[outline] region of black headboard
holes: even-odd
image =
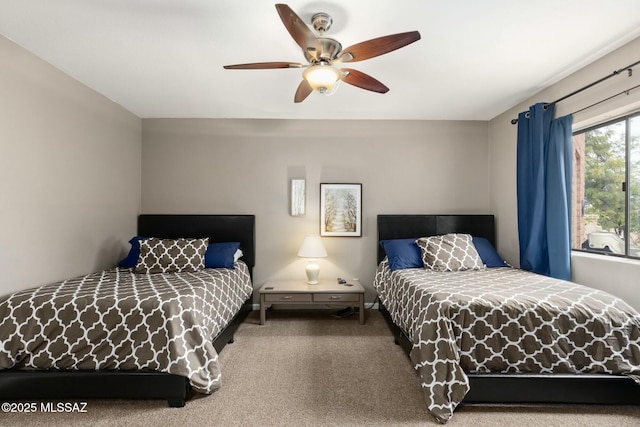
[[[474,236],[487,238],[495,247],[495,228],[493,215],[424,215],[411,214],[407,215],[377,215],[378,241],[392,239],[415,238],[452,233],[466,233]],[[385,255],[384,249],[378,243],[378,263],[384,259]]]
[[[243,260],[252,272],[255,265],[255,215],[170,215],[144,214],[138,216],[138,235],[146,237],[175,238],[200,238],[209,237],[210,242],[240,242],[240,248],[243,252]]]

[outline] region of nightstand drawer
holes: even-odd
[[[296,293],[286,294],[268,293],[270,294],[264,294],[265,301],[268,302],[312,302],[311,294],[300,294]]]
[[[359,294],[331,293],[314,293],[313,296],[313,300],[317,302],[359,302]]]

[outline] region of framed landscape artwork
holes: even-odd
[[[360,237],[362,234],[362,184],[342,184],[320,183],[320,236],[333,236]]]

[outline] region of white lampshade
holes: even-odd
[[[320,237],[316,235],[307,235],[304,240],[298,252],[298,257],[309,258],[310,259],[307,265],[306,272],[308,280],[307,284],[318,284],[319,266],[315,260],[316,258],[327,257],[327,253]]]
[[[306,235],[304,240],[298,252],[298,257],[311,258],[318,258],[327,257],[328,255],[325,249],[320,236],[314,235]]]

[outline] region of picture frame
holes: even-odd
[[[361,237],[362,233],[362,184],[356,183],[320,183],[320,235],[328,237],[334,236],[347,237]]]

